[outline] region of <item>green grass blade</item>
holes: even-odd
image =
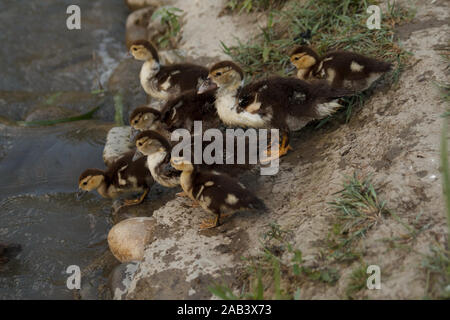
[[[448,233],[448,248],[450,248],[450,175],[448,161],[448,152],[447,131],[447,127],[448,127],[446,118],[444,119],[443,130],[441,137],[441,156],[442,178],[443,190],[446,206]]]
[[[114,96],[115,118],[114,116],[115,122],[118,126],[122,126],[124,125],[123,114],[123,99],[121,94],[119,93]]]
[[[52,120],[48,120],[28,121],[19,121],[15,123],[20,126],[48,126],[62,123],[79,121],[82,120],[87,120],[92,119],[93,114],[102,106],[97,106],[86,113],[76,116]]]

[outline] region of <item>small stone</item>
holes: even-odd
[[[162,3],[158,0],[125,0],[125,3],[131,11],[133,11],[148,7],[159,7],[161,4]]]
[[[151,7],[140,9],[132,13],[127,17],[126,24],[126,31],[125,35],[126,45],[129,50],[132,43],[137,40],[151,40],[151,36],[149,34],[149,26],[151,22],[151,18],[155,9],[155,8]]]
[[[24,121],[42,121],[53,120],[71,117],[76,115],[77,113],[66,108],[59,106],[49,106],[43,105],[35,108],[28,113],[25,117]]]
[[[134,275],[139,267],[139,261],[131,261],[133,262],[123,263],[115,267],[111,273],[109,277],[108,285],[110,289],[112,295],[115,300],[119,300],[123,299],[126,295]]]
[[[120,262],[141,261],[143,260],[145,246],[153,240],[153,229],[156,223],[154,218],[146,217],[140,217],[136,218],[132,218],[124,220],[114,226],[110,231],[108,235],[108,242],[110,250],[113,254]]]

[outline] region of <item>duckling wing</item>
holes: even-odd
[[[190,90],[168,101],[163,109],[163,113],[162,120],[171,131],[178,128],[185,128],[191,131],[192,127],[193,121],[200,120],[206,121],[211,117],[215,116],[216,110],[214,106],[215,96],[214,91],[205,92],[201,94],[197,94],[196,90]]]
[[[283,113],[292,113],[296,109],[296,113],[300,112],[299,107],[303,107],[302,109],[306,110],[312,99],[310,89],[307,83],[301,80],[293,78],[272,77],[264,80],[249,84],[242,89],[239,95],[239,106],[247,111],[251,106],[257,102],[261,103],[260,110],[261,113],[269,109],[273,109],[273,113],[281,117]]]
[[[369,74],[373,72],[386,72],[390,70],[392,66],[391,63],[382,61],[353,52],[343,51],[335,51],[325,55],[321,60],[322,69],[326,70],[329,68],[333,68],[345,78],[355,80],[366,77]]]
[[[223,173],[212,171],[199,171],[194,178],[193,196],[199,201],[208,204],[209,209],[217,213],[219,212],[224,213],[246,208],[250,209],[265,210],[265,206],[263,202],[255,196],[243,185],[236,180]]]
[[[156,77],[158,88],[168,91],[173,87],[179,87],[182,92],[187,90],[196,89],[199,83],[199,79],[206,79],[208,74],[208,70],[204,67],[192,64],[175,64],[177,65],[162,66]]]

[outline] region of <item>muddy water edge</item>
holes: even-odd
[[[66,9],[73,1],[50,0],[44,1],[22,1],[2,0],[0,4],[0,103],[0,174],[2,182],[0,186],[0,241],[22,244],[22,251],[18,257],[0,269],[0,299],[72,299],[74,294],[66,288],[66,267],[77,264],[82,270],[107,251],[106,235],[112,224],[111,213],[111,202],[100,198],[97,194],[89,194],[81,201],[76,201],[77,181],[80,172],[89,167],[103,168],[102,151],[106,134],[114,119],[113,92],[102,97],[94,93],[100,86],[107,87],[109,79],[118,65],[125,59],[124,24],[128,11],[122,0],[80,0],[76,2],[82,9],[82,29],[70,31],[66,28]],[[102,108],[95,114],[94,119],[50,126],[26,127],[16,125],[19,120],[41,120],[85,113],[99,104]],[[101,270],[96,278],[103,283],[107,275]],[[94,292],[89,298],[102,298]]]

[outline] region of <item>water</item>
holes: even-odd
[[[74,124],[38,129],[20,129],[3,128],[0,132],[1,142],[7,141],[8,149],[6,155],[0,160],[0,174],[3,182],[0,186],[0,240],[6,242],[20,243],[24,249],[19,256],[0,273],[0,297],[10,299],[29,298],[52,299],[72,298],[72,294],[65,286],[67,276],[64,272],[68,266],[74,264],[82,268],[86,266],[106,249],[106,237],[110,224],[109,220],[110,202],[92,193],[81,201],[77,201],[75,196],[78,176],[81,171],[88,167],[103,167],[101,156],[104,143],[93,134],[94,130],[98,131],[98,137],[103,136],[105,129],[81,129]]]
[[[111,201],[100,198],[97,194],[88,194],[81,202],[75,199],[78,175],[86,168],[104,168],[101,154],[108,126],[92,120],[39,128],[22,128],[2,123],[5,118],[13,121],[22,119],[33,109],[43,104],[49,96],[62,92],[60,100],[55,100],[58,104],[78,112],[85,112],[94,106],[89,99],[90,91],[97,88],[99,80],[105,85],[109,76],[125,54],[124,37],[124,28],[127,10],[122,0],[72,1],[53,0],[25,1],[0,0],[0,127],[0,242],[12,242],[21,244],[23,249],[18,257],[0,269],[0,299],[71,299],[74,295],[66,287],[66,268],[70,265],[78,265],[82,270],[107,249],[106,236],[111,226],[110,215]],[[71,3],[81,6],[82,31],[68,31],[66,27],[66,9]],[[97,59],[93,61],[93,51]],[[107,117],[102,120],[112,120]]]

